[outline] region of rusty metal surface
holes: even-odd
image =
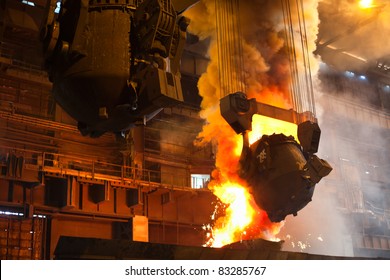
[[[41,259],[42,257],[43,236],[44,220],[39,218],[23,219],[0,217],[0,259],[3,260]]]

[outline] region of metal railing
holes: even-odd
[[[7,59],[8,63],[14,67],[19,69],[24,70],[39,76],[47,77],[47,73],[43,70],[41,66],[32,64],[21,60],[15,59],[13,56],[14,51],[15,47],[11,44],[5,43],[7,42],[2,42],[0,45],[0,57]]]
[[[43,152],[0,146],[0,166],[7,166],[7,161],[11,154],[18,160],[23,161],[23,168],[31,170],[55,173],[64,176],[76,176],[91,179],[113,181],[120,183],[136,183],[142,185],[149,185],[155,187],[159,187],[185,189],[191,188],[190,183],[190,178],[172,173],[151,170],[129,166],[115,164],[98,160],[94,160],[68,155],[47,152]]]

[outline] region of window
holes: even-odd
[[[208,174],[191,174],[191,187],[195,189],[199,189],[207,187],[207,185],[210,180],[210,175]]]

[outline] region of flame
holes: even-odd
[[[252,119],[252,130],[249,134],[249,144],[251,145],[258,140],[264,135],[270,135],[274,133],[278,134],[282,133],[287,136],[293,136],[298,142],[297,131],[297,125],[295,124],[276,119],[261,115],[254,115]],[[243,142],[242,136],[236,139],[236,145],[234,148],[234,155],[238,156],[242,155],[241,154]]]
[[[275,119],[260,115],[254,115],[252,121],[252,130],[249,134],[249,143],[252,144],[259,139],[264,135],[270,135],[274,133],[278,134],[282,133],[287,136],[292,136],[297,140],[297,125],[295,124],[276,119]]]
[[[207,242],[214,247],[221,247],[224,245],[232,243],[232,240],[239,239],[242,237],[236,235],[240,235],[245,232],[246,227],[252,222],[256,214],[256,209],[249,203],[250,199],[250,195],[247,190],[237,183],[232,182],[228,182],[222,185],[214,187],[213,192],[225,205],[228,205],[226,209],[226,216],[219,218],[214,226],[211,239]]]
[[[272,223],[268,218],[267,213],[259,208],[255,202],[249,188],[243,180],[239,178],[236,172],[242,147],[242,136],[225,138],[225,141],[220,141],[218,146],[223,152],[218,154],[217,159],[217,165],[224,166],[228,165],[231,169],[221,168],[213,172],[213,176],[214,180],[210,183],[209,188],[219,199],[221,203],[215,206],[224,210],[217,219],[213,214],[213,225],[209,225],[205,227],[209,232],[205,246],[219,247],[239,241],[260,238],[264,238],[269,240],[278,241],[276,237],[284,223]],[[260,115],[254,115],[252,121],[252,131],[249,135],[249,140],[252,144],[264,134],[282,133],[296,137],[297,125]],[[232,129],[228,126],[227,130],[231,132],[233,137],[235,135]],[[228,153],[229,149],[234,151],[234,153]]]
[[[224,208],[225,213],[216,220],[213,226],[205,227],[212,232],[210,232],[205,246],[220,247],[239,241],[257,238],[265,238],[273,240],[278,240],[275,236],[279,233],[282,223],[271,223],[268,218],[266,212],[260,209],[255,202],[248,188],[241,183],[228,181],[222,184],[218,184],[211,187],[212,191],[220,200],[225,207]]]
[[[208,187],[219,199],[212,216],[210,224],[203,226],[207,233],[205,246],[220,247],[237,241],[259,238],[275,240],[284,223],[272,223],[269,219],[266,212],[260,209],[255,202],[248,185],[238,176],[239,160],[242,148],[242,136],[235,133],[222,117],[219,110],[219,102],[222,92],[219,87],[218,54],[215,16],[215,0],[201,0],[184,14],[190,19],[189,32],[198,35],[200,39],[211,38],[208,53],[210,59],[206,72],[201,75],[198,84],[198,88],[202,99],[200,116],[207,121],[198,137],[196,144],[200,146],[211,143],[216,149],[215,162],[216,168],[212,173],[212,179]],[[283,18],[279,1],[242,1],[240,6],[242,35],[246,92],[248,98],[256,98],[257,101],[282,108],[291,108],[291,103],[289,95],[289,86],[290,76],[288,60],[284,49],[283,26],[279,21]],[[249,136],[251,144],[265,134],[281,133],[296,136],[296,126],[288,123],[258,115],[254,115],[252,122],[252,132]],[[305,13],[306,22],[309,27],[308,38],[310,53],[315,49],[315,43],[318,21],[317,8],[318,0],[305,0],[305,5],[309,7],[310,13]],[[312,70],[317,69],[313,64]],[[255,10],[254,7],[263,7]]]
[[[359,3],[359,7],[362,9],[368,9],[373,7],[373,0],[361,0]]]

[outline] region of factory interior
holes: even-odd
[[[200,0],[0,0],[0,259],[8,260],[107,259],[390,259],[390,2],[383,0],[364,1],[352,0]],[[259,131],[258,139],[248,144],[249,131]],[[306,128],[312,135],[299,137]],[[239,196],[245,201],[238,205]]]

